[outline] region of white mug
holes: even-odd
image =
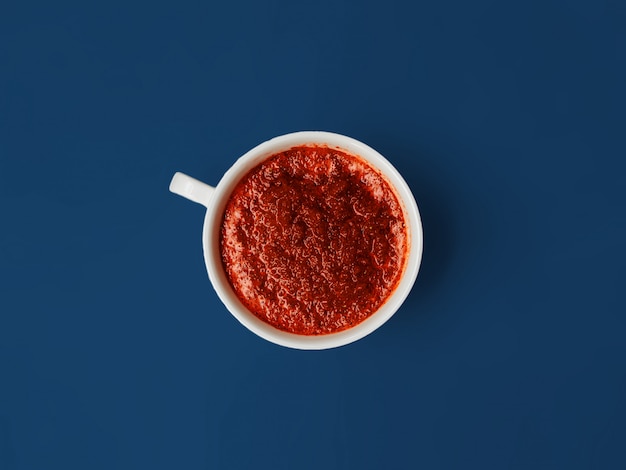
[[[218,296],[235,318],[255,334],[271,342],[284,346],[299,349],[315,350],[339,347],[363,338],[381,326],[397,311],[408,295],[416,279],[421,261],[423,246],[423,236],[420,215],[416,202],[407,184],[395,168],[378,152],[361,142],[349,137],[333,133],[317,131],[302,131],[279,136],[260,144],[240,157],[225,174],[215,188],[179,172],[175,174],[170,184],[170,191],[206,207],[202,239],[205,262],[210,280]],[[249,171],[272,155],[294,147],[307,144],[320,145],[336,148],[360,157],[382,173],[394,188],[403,208],[409,236],[407,263],[399,284],[383,305],[362,322],[348,329],[324,335],[301,335],[280,330],[261,320],[246,308],[238,298],[230,285],[222,266],[219,239],[224,209],[228,199],[236,185]]]

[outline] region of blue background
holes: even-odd
[[[269,1],[3,2],[0,12],[0,469],[408,469],[626,469],[625,173],[626,169],[626,8],[622,0],[553,1]],[[201,251],[202,208],[168,192],[169,179],[178,169],[214,185],[238,156],[268,138],[292,131],[313,129],[344,133],[368,143],[389,158],[411,185],[423,215],[425,251],[420,277],[406,303],[383,328],[351,346],[320,352],[295,351],[267,343],[241,327],[220,303],[207,278]]]

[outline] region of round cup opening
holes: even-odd
[[[418,272],[422,253],[422,226],[417,205],[407,184],[394,167],[385,158],[372,148],[352,138],[337,134],[325,132],[310,132],[304,131],[277,137],[259,145],[242,156],[226,173],[217,186],[206,213],[203,232],[203,244],[205,261],[210,279],[219,297],[236,319],[254,333],[267,340],[283,346],[299,349],[325,349],[341,346],[360,339],[374,331],[387,321],[398,309],[412,288]],[[238,182],[253,168],[273,155],[296,146],[309,144],[334,147],[360,157],[382,173],[393,188],[403,208],[405,219],[408,225],[409,238],[404,269],[400,282],[384,303],[366,319],[351,328],[333,333],[318,335],[301,335],[280,330],[260,319],[245,307],[234,292],[222,267],[219,242],[219,234],[226,202]]]

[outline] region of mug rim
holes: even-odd
[[[207,207],[202,233],[203,253],[209,278],[218,296],[233,316],[249,330],[266,340],[289,348],[312,350],[335,348],[354,342],[372,333],[392,317],[400,307],[410,292],[415,281],[420,267],[423,249],[423,232],[418,206],[406,181],[387,159],[373,148],[351,137],[327,131],[299,131],[278,136],[261,143],[245,153],[231,166],[218,183]],[[381,306],[367,318],[351,328],[334,333],[319,335],[301,335],[280,330],[260,319],[246,308],[236,295],[229,282],[222,266],[219,245],[219,234],[225,205],[236,184],[254,167],[272,155],[299,145],[327,145],[360,157],[382,173],[394,190],[408,222],[409,242],[407,257],[400,281],[393,292]]]

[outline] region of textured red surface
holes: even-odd
[[[407,248],[407,232],[402,209],[392,188],[380,172],[358,157],[324,146],[300,146],[272,156],[249,172],[237,185],[226,206],[221,232],[220,245],[223,265],[232,286],[240,300],[258,317],[281,330],[307,335],[329,334],[349,328],[363,321],[381,306],[397,286],[404,267]]]

